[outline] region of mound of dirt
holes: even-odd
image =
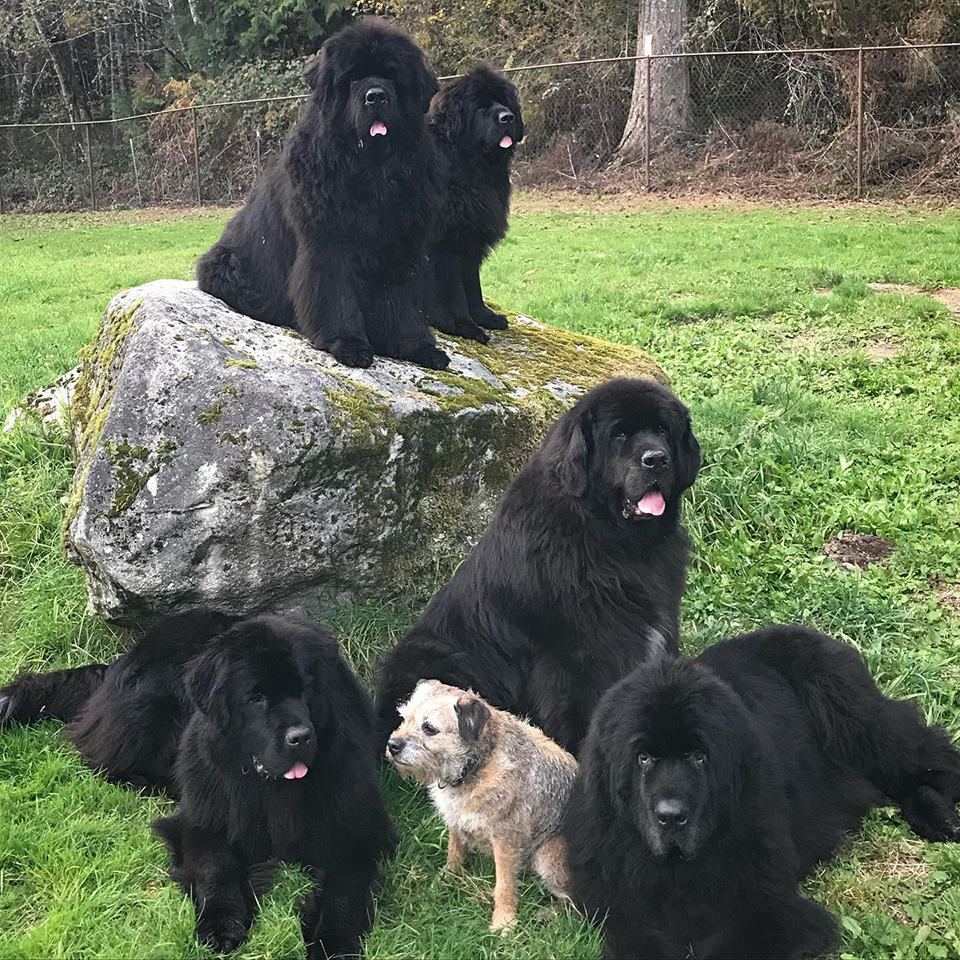
[[[876,535],[858,533],[847,530],[837,537],[833,538],[823,545],[822,551],[825,556],[833,560],[844,569],[851,570],[856,568],[864,569],[887,558],[892,554],[894,547],[890,541]]]

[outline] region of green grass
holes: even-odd
[[[960,578],[960,324],[931,298],[871,294],[869,280],[900,280],[928,288],[960,284],[960,215],[891,209],[675,209],[665,203],[617,211],[556,209],[540,201],[522,205],[508,238],[484,270],[487,292],[505,304],[563,327],[640,345],[660,359],[692,411],[707,461],[684,514],[698,549],[683,610],[684,645],[690,652],[723,635],[776,620],[800,620],[859,646],[888,693],[917,698],[929,719],[960,729],[960,616],[935,598]],[[166,858],[146,826],[167,803],[108,786],[84,769],[49,724],[0,736],[0,957],[202,956],[192,937],[192,911],[164,874]],[[1,408],[70,367],[114,291],[159,276],[189,276],[197,255],[217,236],[224,214],[176,219],[135,214],[0,219]],[[0,682],[24,667],[73,665],[116,653],[124,640],[86,614],[82,576],[60,555],[59,534],[71,469],[66,449],[31,426],[0,438]],[[385,773],[384,790],[404,837],[399,857],[387,868],[377,924],[367,943],[370,957],[598,957],[600,939],[567,910],[541,924],[536,913],[547,901],[533,882],[524,886],[518,932],[506,941],[488,933],[493,865],[481,857],[463,877],[444,876],[443,828],[418,791]],[[960,957],[960,849],[925,844],[910,835],[892,811],[878,810],[862,834],[806,884],[842,920],[844,957]],[[329,619],[365,676],[379,648],[397,637],[417,613],[409,598],[384,596],[382,603],[330,611]],[[300,872],[290,869],[269,896],[242,958],[288,956],[300,952],[293,904],[305,886]],[[850,573],[821,558],[821,545],[845,529],[880,534],[897,548],[886,565]],[[900,355],[876,362],[864,351],[879,340],[898,344]]]

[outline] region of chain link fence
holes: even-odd
[[[674,193],[733,193],[776,198],[960,197],[960,44],[913,47],[687,54],[646,59],[621,58],[515,68],[509,73],[521,92],[527,135],[515,162],[516,180],[526,186],[558,185],[607,192],[634,190]],[[266,165],[278,155],[306,97],[296,96],[180,107],[124,120],[80,123],[0,125],[0,210],[38,211],[134,207],[138,205],[239,204]],[[663,83],[668,71],[674,80],[682,64],[680,93]],[[637,135],[620,147],[628,125]]]

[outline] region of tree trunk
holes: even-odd
[[[44,25],[35,11],[30,14],[39,36],[44,45],[59,85],[62,99],[70,121],[74,128],[79,121],[91,119],[89,112],[85,108],[78,97],[72,81],[71,65],[69,59],[70,49],[64,53],[62,44],[53,44],[48,35]]]
[[[617,163],[633,162],[644,157],[646,117],[646,69],[651,68],[650,87],[650,134],[652,150],[660,148],[671,139],[681,135],[688,126],[690,114],[689,64],[685,58],[637,62],[631,105],[624,132],[615,157]],[[645,54],[645,35],[652,35],[653,54],[680,53],[685,35],[687,18],[687,0],[640,0],[638,20],[637,56]]]

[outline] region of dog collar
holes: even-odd
[[[473,776],[482,763],[484,757],[474,757],[469,760],[456,778],[448,781],[440,780],[437,785],[439,789],[443,789],[447,787],[458,787],[464,784],[469,778]]]

